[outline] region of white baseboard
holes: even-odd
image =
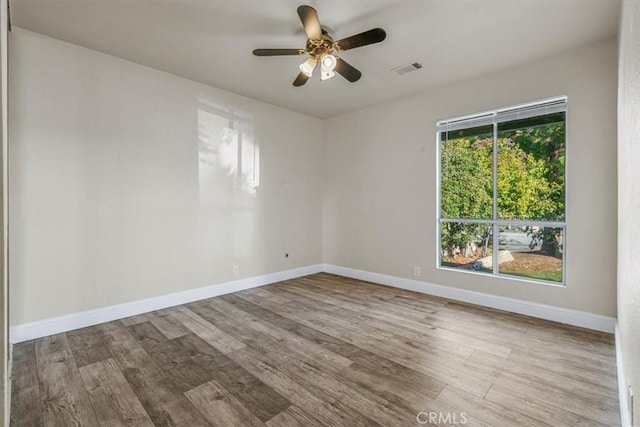
[[[615,318],[611,317],[488,294],[403,278],[327,264],[319,264],[218,284],[181,292],[101,308],[13,326],[10,329],[10,343],[17,343],[98,324],[148,312],[282,281],[317,273],[322,271],[343,276],[465,302],[591,329],[611,333],[615,331]]]
[[[618,323],[616,321],[615,328],[615,343],[617,372],[617,376],[621,422],[621,427],[631,427],[630,416],[628,404],[629,399],[628,392],[628,388],[624,371],[620,332],[619,331]]]
[[[607,316],[558,307],[511,298],[493,295],[447,286],[440,285],[409,279],[327,264],[323,264],[323,271],[329,273],[427,294],[525,315],[609,333],[614,333],[616,320],[614,317]]]
[[[148,312],[226,294],[317,273],[322,272],[322,264],[317,264],[289,270],[233,281],[146,299],[101,308],[13,326],[10,329],[10,343],[16,343],[90,326]]]

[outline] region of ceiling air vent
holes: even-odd
[[[416,62],[410,64],[399,66],[391,69],[391,70],[399,75],[403,75],[410,72],[418,70],[422,68],[422,64]]]

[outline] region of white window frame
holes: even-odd
[[[437,145],[436,168],[436,196],[437,200],[436,207],[436,268],[438,269],[499,278],[545,285],[565,287],[567,279],[567,182],[568,158],[567,154],[568,128],[568,99],[566,95],[555,97],[457,117],[437,121],[436,139]],[[498,218],[497,205],[497,189],[498,123],[514,120],[539,116],[558,112],[565,112],[565,143],[564,208],[565,212],[564,221],[508,220]],[[493,128],[493,212],[492,219],[479,219],[441,218],[441,141],[440,136],[442,132],[450,131],[491,124]],[[499,255],[499,227],[508,225],[517,226],[532,226],[558,228],[562,228],[562,282],[558,282],[499,273],[498,259]],[[442,265],[442,254],[441,223],[458,223],[491,224],[492,230],[493,260],[491,273],[482,271],[461,269]]]

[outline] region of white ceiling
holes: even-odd
[[[329,1],[311,0],[307,3],[317,9],[322,25],[328,28],[336,40],[375,27],[383,27],[387,32],[387,39],[381,43],[344,52],[341,57],[363,72],[362,80],[351,84],[339,76],[322,82],[316,77],[300,88],[291,86],[302,60],[298,57],[254,57],[251,52],[256,48],[303,48],[306,40],[296,10],[301,1],[279,0],[11,0],[12,20],[14,25],[293,110],[323,118],[412,93],[440,84],[535,60],[570,48],[614,36],[617,32],[620,0],[403,0]],[[424,65],[423,69],[401,76],[389,71],[394,67],[418,61]]]

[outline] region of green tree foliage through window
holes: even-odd
[[[493,139],[491,133],[482,133],[482,134],[452,139],[444,139],[441,145],[441,204],[442,216],[446,218],[465,218],[488,219],[492,218],[493,202],[493,181],[492,177],[493,151]]]

